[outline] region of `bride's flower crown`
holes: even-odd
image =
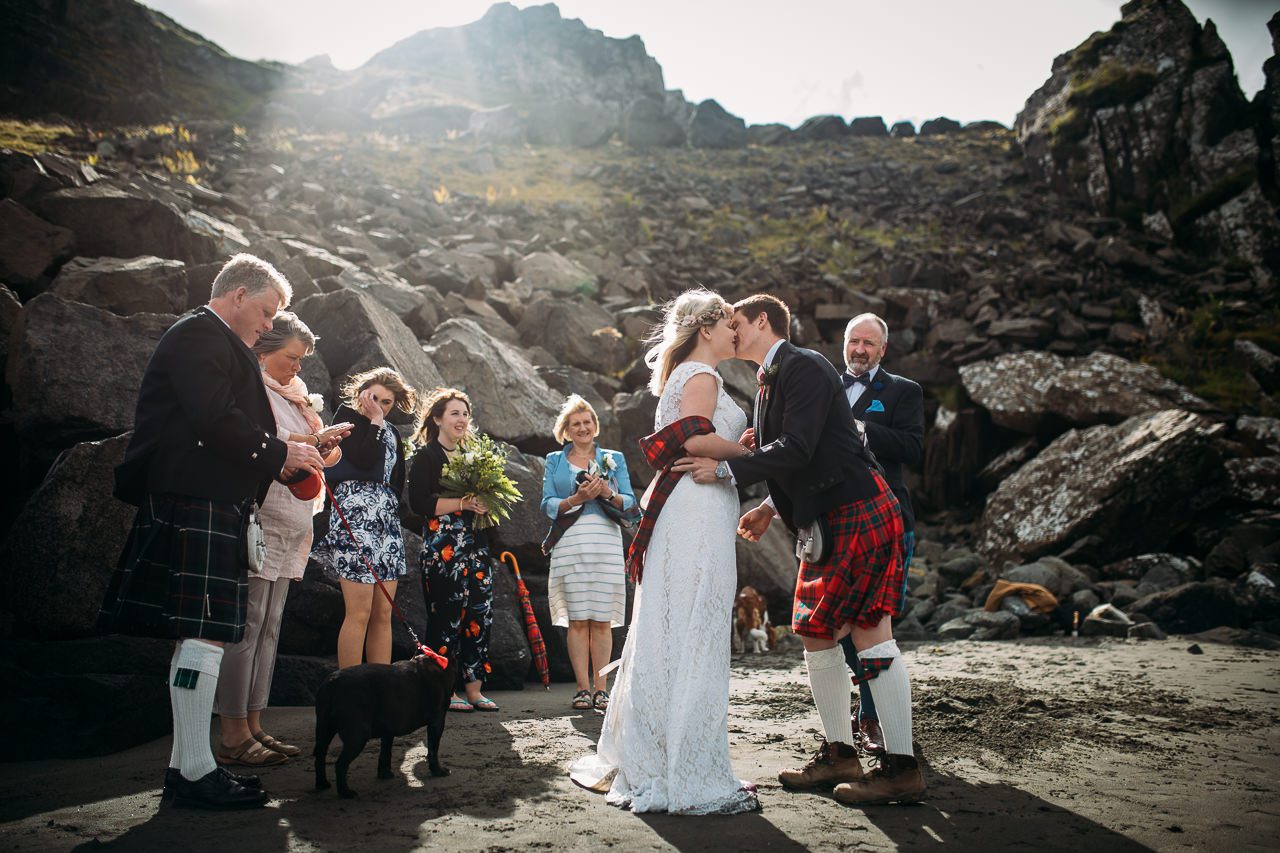
[[[695,315],[687,315],[676,320],[675,325],[685,327],[711,325],[729,316],[724,306],[718,306],[703,311]]]

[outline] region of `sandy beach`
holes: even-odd
[[[915,735],[927,759],[929,794],[923,805],[853,809],[822,795],[788,793],[775,782],[777,769],[804,761],[818,731],[799,651],[735,657],[731,688],[730,743],[736,771],[760,787],[762,813],[731,817],[635,815],[605,805],[604,798],[576,788],[563,773],[564,764],[593,747],[603,715],[569,710],[572,684],[492,695],[503,707],[498,714],[452,715],[443,740],[443,760],[453,774],[438,780],[429,775],[420,736],[397,739],[393,781],[375,779],[376,743],[369,744],[350,772],[357,800],[312,791],[313,762],[308,755],[263,773],[273,800],[265,810],[224,814],[161,807],[158,787],[170,744],[167,738],[102,758],[0,765],[0,830],[7,850],[237,850],[438,849],[461,850],[816,850],[1023,849],[1077,851],[1271,850],[1280,822],[1280,652],[1199,642],[1202,654],[1191,654],[1192,638],[1149,642],[1058,638],[1005,643],[918,644],[908,652],[915,684]],[[294,743],[310,744],[313,715],[308,707],[269,710],[270,730]]]

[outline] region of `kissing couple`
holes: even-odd
[[[662,324],[649,339],[650,390],[658,397],[654,431],[640,446],[658,473],[644,497],[645,514],[628,556],[628,569],[637,582],[633,616],[596,753],[576,760],[568,770],[575,783],[607,794],[607,802],[639,812],[724,815],[759,809],[755,786],[736,778],[730,763],[727,722],[730,668],[730,616],[737,585],[735,535],[759,541],[777,515],[798,539],[800,561],[791,626],[803,642],[810,687],[825,737],[807,765],[778,773],[782,786],[796,791],[830,790],[847,805],[916,801],[924,792],[923,774],[913,753],[910,681],[890,623],[902,611],[904,567],[901,509],[853,420],[838,373],[822,355],[789,343],[790,311],[778,298],[760,293],[731,305],[712,291],[688,290],[666,305]],[[838,640],[851,634],[879,713],[888,753],[866,772],[853,745],[850,675]],[[714,370],[720,361],[736,357],[760,364],[752,428]],[[769,499],[741,516],[736,486],[768,482]]]

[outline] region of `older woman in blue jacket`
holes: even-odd
[[[558,416],[553,433],[565,448],[547,455],[541,506],[544,513],[561,527],[571,521],[551,550],[548,595],[553,625],[567,627],[567,645],[578,689],[571,706],[577,710],[606,709],[609,699],[605,678],[598,672],[611,660],[612,628],[624,625],[626,586],[621,526],[610,517],[607,503],[617,515],[630,510],[637,504],[622,453],[598,447],[599,421],[594,408],[577,394],[568,397]]]

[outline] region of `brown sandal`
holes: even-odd
[[[576,710],[589,710],[593,708],[591,694],[586,690],[579,690],[575,695],[572,701],[572,708]]]
[[[260,731],[253,734],[253,738],[259,743],[268,749],[288,757],[292,757],[301,754],[301,748],[283,742],[263,731]]]
[[[280,764],[288,760],[287,756],[268,748],[251,737],[236,747],[220,746],[215,754],[215,758],[218,764],[249,767],[265,767]]]

